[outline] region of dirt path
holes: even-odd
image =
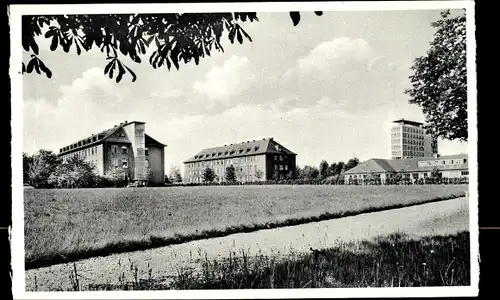
[[[190,242],[183,244],[136,252],[110,255],[111,256],[83,260],[76,263],[77,269],[80,276],[80,285],[84,287],[91,283],[105,283],[118,284],[120,275],[124,273],[126,280],[132,280],[131,264],[138,267],[138,278],[148,278],[148,268],[152,267],[152,277],[158,278],[177,274],[176,267],[187,266],[196,266],[198,261],[207,257],[211,259],[223,256],[228,256],[230,251],[240,252],[244,248],[251,256],[259,251],[263,254],[287,253],[292,249],[296,252],[309,251],[309,247],[320,248],[333,247],[340,241],[345,242],[370,239],[379,235],[387,235],[398,232],[419,236],[424,236],[453,233],[469,229],[469,220],[468,197],[449,200],[404,208],[294,226],[232,235],[224,237]],[[26,271],[26,290],[46,291],[50,290],[71,289],[70,274],[74,264],[61,264],[49,267],[30,270]]]

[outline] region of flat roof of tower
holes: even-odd
[[[403,118],[398,120],[393,121],[393,123],[400,123],[410,125],[417,126],[421,126],[425,124],[419,122],[408,120],[406,120]]]

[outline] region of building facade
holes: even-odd
[[[405,177],[410,179],[414,183],[420,179],[424,179],[431,177],[431,173],[436,167],[442,178],[468,178],[469,174],[468,159],[468,154],[455,155],[436,157],[413,158],[407,159],[378,159],[374,158],[361,163],[357,166],[349,170],[344,173],[344,179],[345,183],[356,182],[362,185],[366,179],[379,179],[382,184],[387,180],[400,173]]]
[[[119,171],[128,180],[142,184],[148,182],[154,184],[163,184],[165,180],[164,149],[166,145],[162,144],[145,133],[145,123],[136,121],[130,122],[125,121],[111,128],[71,144],[60,149],[58,155],[64,162],[73,157],[79,157],[94,165],[99,175],[104,175],[114,171]]]
[[[400,159],[418,157],[431,157],[438,153],[437,144],[437,139],[433,138],[430,134],[426,134],[422,123],[402,119],[394,121],[395,125],[391,129],[391,159]]]
[[[226,168],[232,165],[235,169],[235,177],[238,182],[252,182],[288,178],[295,171],[296,163],[296,154],[286,148],[277,142],[272,138],[265,138],[261,140],[256,140],[210,148],[202,150],[184,162],[184,181],[188,183],[199,183],[203,182],[203,174],[206,168],[211,168],[216,174],[215,182],[226,182]]]

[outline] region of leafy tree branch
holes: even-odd
[[[252,42],[252,37],[242,28],[241,23],[259,21],[256,12],[237,12],[235,13],[202,13],[140,14],[71,15],[22,16],[22,46],[31,56],[31,60],[26,64],[22,63],[22,73],[45,73],[48,78],[52,78],[52,73],[39,57],[39,46],[35,39],[40,36],[50,40],[50,51],[61,49],[66,53],[75,52],[79,56],[82,52],[97,48],[109,60],[104,69],[104,74],[120,83],[125,74],[130,74],[131,80],[135,81],[137,77],[131,67],[124,64],[121,58],[128,57],[135,63],[142,63],[147,53],[147,49],[151,47],[155,50],[149,55],[148,63],[155,69],[167,66],[168,70],[174,69],[180,70],[180,64],[187,64],[193,62],[198,65],[201,59],[208,57],[213,51],[224,52],[222,40],[226,35],[231,44],[237,43],[242,44],[245,39]],[[290,12],[290,16],[295,27],[300,21],[300,12]],[[322,12],[315,12],[316,15],[322,15]]]

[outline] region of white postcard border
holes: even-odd
[[[11,5],[9,8],[11,52],[10,65],[11,86],[12,166],[12,232],[11,239],[14,299],[164,299],[168,298],[183,299],[212,299],[247,298],[251,299],[266,298],[306,298],[391,297],[444,297],[477,296],[479,281],[478,205],[477,142],[477,103],[476,70],[475,60],[476,52],[474,13],[474,1],[396,1],[374,2],[351,2],[239,3],[201,3],[179,4],[119,4],[67,5]],[[469,157],[474,158],[469,160],[469,183],[471,254],[471,287],[437,287],[391,288],[290,289],[258,290],[199,290],[177,291],[134,291],[92,292],[25,292],[24,243],[24,218],[22,173],[23,117],[22,77],[20,69],[22,59],[21,34],[21,16],[28,14],[91,14],[116,13],[188,12],[254,11],[258,12],[321,11],[354,11],[455,9],[466,8],[467,26],[467,68],[469,132]]]

